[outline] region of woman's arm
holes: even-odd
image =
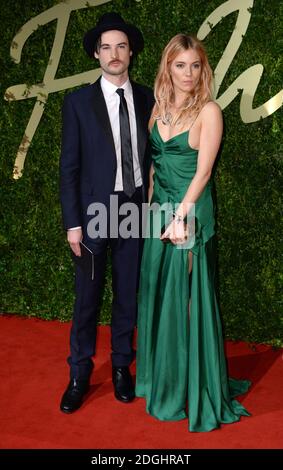
[[[223,127],[222,115],[220,107],[215,102],[209,102],[203,110],[203,114],[201,123],[200,140],[198,158],[197,169],[195,175],[179,208],[176,213],[184,218],[190,210],[190,206],[197,201],[210,178],[212,170],[221,142]]]
[[[173,243],[179,243],[184,240],[185,234],[183,223],[178,223],[178,219],[184,219],[189,212],[192,206],[199,198],[210,178],[212,170],[221,142],[223,127],[222,115],[220,107],[215,102],[208,102],[202,112],[200,139],[197,168],[195,175],[190,184],[183,200],[177,210],[175,219],[163,235],[164,238],[169,237]]]

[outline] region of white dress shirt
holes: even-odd
[[[135,186],[138,187],[142,185],[142,178],[138,155],[137,140],[137,129],[134,105],[132,87],[129,79],[122,85],[118,87],[110,82],[103,76],[101,78],[101,87],[105,99],[113,135],[117,161],[117,170],[114,191],[123,191],[122,167],[121,152],[120,126],[119,119],[119,112],[120,98],[116,91],[119,87],[124,89],[124,94],[127,104],[129,115],[131,137],[133,158],[133,163]]]

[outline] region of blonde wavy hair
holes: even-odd
[[[184,102],[182,107],[172,120],[172,124],[181,123],[183,126],[188,118],[193,119],[197,116],[205,104],[211,100],[212,93],[211,89],[213,76],[203,44],[194,36],[183,34],[178,34],[172,38],[163,51],[158,73],[155,81],[154,88],[155,104],[153,108],[148,127],[152,127],[154,120],[159,119],[165,122],[170,108],[174,102],[174,89],[170,74],[170,68],[173,61],[179,53],[191,49],[195,50],[199,54],[201,65],[201,72],[199,81],[194,90],[190,92]]]

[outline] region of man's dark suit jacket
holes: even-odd
[[[99,79],[93,84],[82,88],[66,95],[63,107],[63,121],[62,150],[60,164],[60,196],[62,209],[64,229],[80,226],[86,229],[87,219],[86,215],[88,206],[91,202],[100,202],[109,207],[109,196],[114,192],[117,164],[114,142],[109,118]],[[136,116],[138,152],[143,181],[143,197],[146,201],[150,160],[148,138],[148,123],[153,104],[153,94],[151,90],[144,86],[131,82],[133,91],[133,97]]]

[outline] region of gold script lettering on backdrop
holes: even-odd
[[[108,2],[112,0],[67,0],[54,6],[33,18],[23,25],[23,26],[13,39],[10,50],[10,54],[15,63],[20,63],[21,59],[21,54],[24,44],[34,31],[40,26],[46,25],[49,21],[57,20],[57,24],[55,36],[47,67],[43,79],[42,83],[29,87],[25,84],[16,85],[8,88],[5,93],[5,100],[21,100],[29,98],[36,98],[36,102],[33,109],[22,140],[17,153],[13,171],[13,176],[15,180],[21,177],[27,152],[33,137],[38,126],[44,111],[44,106],[50,93],[74,87],[79,85],[93,82],[98,78],[101,73],[101,69],[99,68],[60,79],[55,79],[55,76],[61,56],[70,15],[72,11],[99,5]]]
[[[13,39],[10,51],[11,56],[15,63],[20,63],[23,46],[29,37],[37,28],[57,19],[57,26],[54,41],[49,60],[42,83],[29,87],[25,84],[16,85],[8,88],[5,93],[5,100],[20,100],[30,98],[36,98],[36,102],[31,115],[16,157],[13,173],[13,177],[17,179],[21,177],[28,149],[44,111],[44,106],[48,98],[48,94],[80,85],[94,82],[102,72],[99,68],[71,76],[59,79],[55,78],[63,47],[71,11],[94,6],[106,3],[112,0],[65,0],[28,21],[20,30]],[[213,11],[201,26],[198,32],[198,37],[203,40],[219,22],[223,18],[235,11],[239,11],[236,25],[226,48],[215,70],[215,91],[216,100],[223,109],[229,105],[241,90],[240,115],[244,123],[253,122],[270,115],[276,111],[282,104],[283,91],[282,90],[264,104],[255,109],[252,108],[253,99],[263,71],[263,66],[259,64],[252,66],[241,74],[220,97],[216,97],[220,86],[229,67],[241,43],[249,23],[254,0],[228,0]]]
[[[235,56],[240,46],[249,24],[254,0],[228,0],[213,11],[203,23],[200,28],[197,35],[199,39],[203,40],[216,25],[226,16],[235,11],[239,10],[237,21],[232,35],[214,72],[215,76],[215,94],[216,100],[222,109],[225,109],[233,100],[239,92],[242,92],[240,104],[240,115],[243,122],[248,123],[257,121],[270,115],[282,106],[283,89],[265,103],[258,107],[253,109],[252,105],[255,93],[261,78],[264,68],[261,64],[257,64],[250,67],[241,74],[229,87],[221,96],[217,98],[217,94],[225,75]]]

